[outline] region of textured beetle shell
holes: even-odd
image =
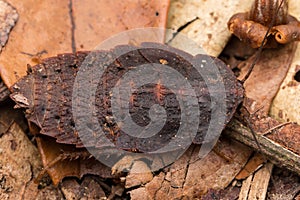
[[[196,76],[197,72],[193,68],[188,60],[183,59],[183,57],[189,57],[190,59],[201,60],[209,58],[213,60],[218,67],[224,82],[226,94],[226,119],[224,126],[226,125],[233,115],[243,96],[243,88],[229,68],[221,61],[206,55],[198,55],[194,57],[184,52],[165,45],[152,43],[148,43],[147,48],[138,50],[131,46],[118,46],[109,52],[99,51],[93,53],[96,57],[100,57],[111,52],[124,50],[130,48],[130,52],[120,56],[117,61],[112,63],[107,69],[104,74],[105,79],[101,80],[96,93],[96,101],[98,120],[104,129],[107,125],[109,130],[113,130],[113,134],[108,130],[104,130],[105,134],[118,148],[134,150],[142,152],[156,149],[159,145],[173,136],[180,123],[180,112],[178,112],[178,103],[172,92],[164,87],[162,99],[156,99],[154,92],[156,85],[148,85],[141,87],[139,91],[133,94],[133,100],[130,105],[131,109],[131,116],[137,124],[144,125],[148,123],[149,117],[148,110],[155,103],[163,102],[161,104],[169,113],[170,119],[161,132],[155,136],[151,137],[151,142],[147,143],[144,139],[134,139],[117,128],[112,116],[109,92],[123,74],[130,70],[132,66],[136,66],[145,63],[156,63],[161,64],[162,61],[167,61],[169,65],[184,75],[193,87],[198,96],[199,109],[201,109],[200,122],[198,132],[194,140],[195,143],[203,143],[203,134],[208,128],[208,124],[212,110],[210,96],[204,80],[200,77]],[[82,143],[75,128],[72,112],[72,98],[73,86],[76,75],[82,63],[90,52],[79,52],[75,54],[62,54],[55,57],[48,58],[30,69],[28,75],[19,80],[12,88],[12,92],[11,98],[16,102],[18,107],[22,107],[26,109],[26,116],[29,121],[39,127],[41,134],[56,138],[57,143],[73,144],[79,147],[83,147]],[[99,146],[94,138],[90,138],[89,146]],[[161,50],[156,50],[158,46]],[[142,100],[147,97],[147,101]]]

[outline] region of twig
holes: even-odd
[[[300,156],[293,152],[285,148],[266,137],[261,135],[256,135],[257,141],[259,144],[261,148],[258,150],[260,151],[268,157],[271,162],[280,166],[285,167],[290,170],[300,174]],[[255,140],[254,141],[253,136],[249,128],[245,127],[242,123],[235,119],[233,119],[228,125],[224,132],[224,134],[251,147],[255,149],[257,149],[257,144]]]

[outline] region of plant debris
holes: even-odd
[[[236,14],[232,16],[228,23],[228,27],[231,32],[235,35],[242,41],[249,44],[253,48],[259,48],[262,44],[266,47],[276,47],[280,44],[286,44],[291,42],[300,40],[300,22],[294,17],[288,14],[288,1],[284,0],[263,1],[255,0],[250,12],[240,13]],[[266,35],[268,38],[265,43],[265,39]],[[271,28],[269,31],[269,26]]]

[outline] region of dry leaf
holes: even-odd
[[[210,189],[222,189],[228,186],[247,161],[252,151],[247,147],[239,143],[224,139],[216,145],[215,151],[210,152],[205,158],[198,160],[199,146],[193,146],[179,159],[166,170],[153,178],[153,180],[145,185],[145,189],[138,188],[138,189],[130,191],[131,197],[133,199],[139,199],[136,194],[141,191],[144,197],[151,199],[161,199],[192,198],[198,198],[205,194]]]
[[[213,0],[194,0],[188,1],[178,0],[174,0],[171,4],[169,13],[168,22],[167,28],[178,31],[181,33],[186,34],[190,39],[194,41],[204,49],[207,54],[214,56],[218,56],[221,52],[225,46],[229,39],[231,35],[227,28],[227,23],[230,17],[237,12],[244,12],[250,10],[251,4],[252,6],[252,1],[233,0],[225,1],[221,1],[217,3]],[[187,51],[189,49],[183,49]]]
[[[135,161],[132,166],[130,171],[126,177],[125,186],[125,188],[130,188],[143,185],[149,182],[153,179],[153,175],[150,168],[149,168],[145,162],[141,161]]]
[[[3,81],[9,87],[19,79],[26,74],[27,64],[36,64],[40,58],[55,55],[60,52],[72,52],[71,43],[71,24],[69,14],[69,1],[50,0],[46,1],[26,0],[22,1],[16,0],[9,0],[10,4],[15,6],[20,16],[18,22],[11,33],[9,43],[1,54],[0,57],[0,70]]]
[[[54,195],[59,198],[61,196],[58,190],[52,187],[46,187],[42,189],[38,189],[38,185],[33,182],[35,178],[39,172],[39,170],[42,166],[36,147],[29,141],[27,137],[19,126],[14,122],[7,131],[0,138],[0,164],[0,183],[1,187],[0,192],[0,199],[45,199],[49,194]]]
[[[76,148],[72,145],[64,145],[56,143],[54,139],[47,137],[41,138],[37,138],[37,142],[42,160],[43,164],[45,167],[52,180],[54,185],[57,186],[60,181],[65,177],[69,176],[73,176],[81,178],[86,174],[91,174],[98,175],[103,178],[115,178],[116,176],[111,176],[111,169],[93,158],[91,158],[88,152],[83,148]],[[87,157],[83,157],[84,154]],[[60,158],[57,161],[56,158]],[[52,163],[56,160],[57,162]]]
[[[76,27],[75,30],[75,35],[76,50],[92,50],[102,41],[120,32],[136,28],[151,27],[165,27],[166,23],[167,13],[169,6],[169,0],[157,1],[150,1],[144,0],[138,1],[136,0],[132,1],[91,0],[74,0],[72,8],[73,8],[74,22]]]
[[[294,56],[291,66],[284,81],[283,82],[280,87],[280,89],[277,94],[273,101],[271,110],[270,112],[271,116],[272,116],[280,121],[296,122],[300,124],[300,88],[300,79],[299,77],[297,81],[297,73],[299,74],[298,76],[300,77],[300,45],[298,42],[297,49]]]
[[[250,174],[252,174],[258,169],[262,166],[265,160],[265,158],[260,154],[255,154],[247,163],[243,169],[239,173],[235,178],[238,179],[238,180],[247,178]]]
[[[149,2],[145,0],[141,1],[120,1],[114,2],[105,0],[97,1],[96,0],[90,1],[61,1],[57,0],[41,1],[26,0],[22,1],[14,0],[9,0],[10,3],[15,6],[21,16],[17,24],[11,34],[9,44],[0,56],[0,70],[3,80],[8,87],[12,86],[18,79],[26,75],[27,64],[33,65],[39,62],[41,58],[49,57],[61,53],[71,52],[77,50],[87,49],[90,50],[104,40],[119,32],[134,28],[153,27],[164,27],[166,22],[169,0]]]
[[[269,112],[272,101],[286,75],[292,61],[293,55],[295,51],[295,43],[294,43],[283,46],[285,47],[274,49],[267,49],[261,53],[260,57],[249,77],[244,84],[245,91],[246,97],[251,99],[256,102],[250,105],[253,107],[247,107],[248,111],[252,113],[258,110],[262,116],[267,116]],[[251,65],[254,61],[256,54],[253,55],[253,56],[243,63],[239,65],[243,68],[241,68],[241,73],[240,77],[244,77],[248,70]]]
[[[62,184],[61,189],[64,195],[64,196],[67,200],[78,199],[97,199],[106,198],[106,196],[103,190],[99,184],[91,177],[85,177],[81,183],[80,185],[75,179],[64,180]]]
[[[20,126],[23,131],[27,131],[28,129],[27,123],[26,119],[25,119],[22,111],[13,109],[14,104],[10,101],[5,101],[0,107],[0,135],[4,134],[15,121],[19,126]]]

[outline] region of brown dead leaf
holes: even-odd
[[[207,193],[209,189],[223,189],[228,186],[247,161],[251,153],[250,149],[242,144],[224,139],[221,140],[223,141],[218,143],[214,151],[210,152],[206,157],[200,160],[198,159],[198,155],[200,147],[195,145],[190,148],[184,155],[166,170],[153,178],[153,180],[145,185],[145,189],[137,188],[138,191],[143,192],[143,196],[149,199],[159,199],[194,198],[198,198]],[[137,193],[137,191],[133,190],[129,192],[131,193],[133,198]]]
[[[2,52],[0,58],[0,70],[3,81],[9,87],[19,79],[26,74],[27,64],[36,64],[42,58],[54,55],[60,52],[68,52],[72,51],[71,44],[71,25],[69,15],[69,1],[50,0],[46,1],[38,0],[40,1],[30,0],[21,1],[15,0],[9,0],[8,2],[16,8],[20,16],[18,22],[11,33],[8,45],[6,47]]]
[[[134,162],[129,173],[126,177],[125,186],[125,188],[130,188],[143,185],[149,182],[153,179],[153,175],[150,169],[145,162],[141,161],[138,161]]]
[[[300,153],[300,126],[296,124],[290,124],[281,126],[282,123],[268,116],[274,98],[279,90],[280,86],[287,74],[293,60],[297,45],[297,43],[292,43],[276,49],[267,49],[260,55],[259,59],[249,77],[244,84],[246,95],[243,105],[245,109],[243,113],[248,118],[253,130],[257,133],[263,134],[277,143],[299,155]],[[241,69],[241,77],[243,77],[249,67],[253,62],[256,55],[254,55],[244,63],[240,63]]]
[[[255,154],[247,163],[243,169],[239,173],[235,178],[238,180],[244,179],[248,177],[249,175],[253,173],[262,166],[262,165],[265,160],[265,158],[260,154]]]
[[[245,91],[246,97],[251,99],[255,101],[255,104],[251,104],[252,107],[246,107],[251,114],[259,110],[261,116],[267,116],[269,112],[272,102],[279,88],[287,73],[293,58],[295,52],[296,44],[292,43],[276,49],[267,49],[260,55],[259,59],[249,77],[244,84]],[[239,77],[240,80],[247,72],[249,68],[254,61],[256,54],[250,58],[246,61],[240,65],[241,69],[241,74]]]
[[[103,178],[115,178],[116,176],[111,176],[111,169],[93,158],[90,158],[89,153],[83,148],[77,148],[73,145],[64,145],[56,143],[55,140],[49,137],[44,137],[42,138],[38,137],[37,142],[42,160],[47,172],[50,176],[52,180],[54,185],[57,186],[60,181],[65,177],[69,176],[73,176],[81,178],[86,174],[91,174],[98,175]],[[86,158],[81,156],[86,155]]]
[[[0,195],[0,199],[14,199],[23,197],[25,199],[43,199],[50,195],[60,197],[60,192],[55,188],[48,186],[42,189],[38,189],[38,185],[34,183],[34,179],[37,175],[41,166],[40,158],[36,148],[28,139],[24,132],[28,130],[27,124],[21,111],[19,110],[14,110],[12,102],[6,101],[0,108],[0,150],[1,154],[0,159],[0,182],[1,188]]]
[[[15,6],[19,13],[20,19],[11,34],[9,44],[0,56],[0,70],[3,80],[8,87],[12,86],[17,80],[26,74],[27,64],[33,65],[39,62],[43,58],[53,56],[62,53],[85,49],[91,50],[102,41],[115,34],[132,28],[153,27],[164,27],[166,22],[169,0],[149,2],[145,0],[141,1],[110,1],[106,0],[96,1],[97,0],[90,1],[86,0],[82,1],[72,0],[66,1],[52,0],[46,1],[38,0],[40,1],[26,0],[22,1],[14,0],[9,0],[9,3]]]
[[[219,144],[220,146],[218,151],[225,156],[228,160],[224,159],[213,152],[211,152],[211,156],[207,156],[203,159],[194,163],[189,165],[189,167],[184,187],[184,195],[191,196],[198,195],[206,193],[208,189],[223,189],[228,186],[247,161],[252,151],[247,147],[239,143],[232,141],[224,140]]]
[[[74,0],[72,9],[73,7],[74,22],[76,27],[75,30],[75,36],[76,50],[93,50],[99,43],[112,36],[123,31],[136,28],[151,27],[165,27],[166,23],[167,13],[169,5],[169,0],[157,1],[149,1],[145,0],[139,1],[136,0],[132,1],[88,0]]]
[[[38,189],[38,185],[33,182],[40,169],[42,164],[40,160],[38,152],[35,146],[29,141],[27,137],[19,126],[14,122],[7,131],[0,138],[0,164],[0,199],[45,199],[46,195],[52,194],[58,197],[60,196],[58,190],[50,186],[40,190]]]
[[[69,200],[74,199],[97,199],[106,198],[106,196],[103,190],[99,184],[91,177],[85,177],[81,183],[80,185],[76,180],[72,179],[68,179],[63,181],[62,184],[61,189],[63,193],[65,198]]]

